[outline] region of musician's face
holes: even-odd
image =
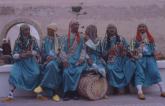
[[[55,31],[49,28],[47,29],[48,33],[48,36],[54,36]]]
[[[29,36],[30,34],[30,29],[27,29],[23,31],[23,35],[25,36]]]
[[[87,28],[85,32],[88,37],[93,41],[95,42],[97,38],[97,28],[94,26],[91,26],[87,27]]]
[[[71,26],[71,32],[73,33],[77,33],[79,28],[79,23],[77,21],[75,24],[74,22]]]
[[[89,37],[94,41],[95,41],[97,37],[97,35],[94,31],[93,34]]]
[[[117,34],[117,31],[115,27],[111,26],[112,27],[108,27],[107,30],[107,34],[109,35],[113,35]]]
[[[140,33],[144,33],[148,30],[147,29],[146,25],[141,24],[141,25],[138,26],[138,30]]]

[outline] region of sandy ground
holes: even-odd
[[[158,95],[160,94],[146,94],[146,98],[148,98],[144,101],[138,100],[136,96],[137,95],[125,95],[115,96],[111,96],[107,99],[100,100],[96,101],[90,101],[82,99],[75,101],[76,100],[65,101],[55,102],[51,100],[45,101],[40,101],[35,99],[37,98],[33,97],[17,97],[15,101],[11,103],[0,103],[0,106],[165,106],[165,98],[162,98]]]

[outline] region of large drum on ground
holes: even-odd
[[[106,95],[108,88],[108,86],[106,78],[100,77],[100,75],[94,72],[89,72],[91,73],[87,73],[82,76],[79,83],[78,90],[79,95],[84,97],[90,100],[97,100],[102,98]]]

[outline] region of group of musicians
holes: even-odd
[[[37,43],[35,38],[30,34],[30,29],[29,25],[25,24],[20,26],[20,32],[18,37],[15,43],[14,49],[12,55],[14,59],[14,64],[11,70],[9,78],[9,83],[11,87],[10,91],[8,96],[1,101],[5,102],[9,102],[14,100],[14,93],[15,89],[23,89],[29,91],[33,91],[37,94],[37,98],[41,100],[46,100],[50,98],[55,101],[60,101],[60,96],[62,96],[64,101],[72,99],[79,100],[77,89],[81,75],[87,71],[93,70],[102,77],[106,78],[108,82],[109,86],[113,87],[118,91],[122,90],[130,84],[132,84],[137,90],[138,98],[143,101],[145,98],[142,88],[156,84],[160,87],[160,96],[165,98],[165,88],[161,78],[159,70],[157,65],[156,60],[159,56],[156,48],[154,39],[152,35],[145,24],[139,24],[137,28],[137,33],[134,40],[129,44],[126,39],[118,34],[117,27],[112,24],[107,25],[106,34],[103,40],[99,39],[97,32],[97,27],[94,25],[88,25],[86,28],[85,33],[79,33],[79,22],[73,19],[69,24],[69,29],[68,34],[62,36],[57,33],[58,29],[55,23],[48,25],[47,30],[47,36],[43,40],[41,50]],[[108,92],[106,96],[109,96]]]

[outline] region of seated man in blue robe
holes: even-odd
[[[60,45],[59,40],[60,42],[60,38],[58,34],[57,36],[57,25],[55,23],[51,23],[53,24],[48,25],[47,30],[48,35],[44,38],[42,45],[42,53],[43,59],[41,60],[44,60],[43,74],[42,76],[40,85],[33,91],[38,94],[38,99],[43,100],[48,100],[46,99],[51,98],[55,101],[60,101],[60,98],[57,91],[59,90],[62,80],[62,72],[60,68],[59,69],[60,59],[59,54],[61,49],[59,45]]]
[[[156,49],[156,47],[154,39],[150,32],[148,30],[147,26],[144,24],[139,24],[137,28],[137,33],[135,43],[136,43],[135,46],[136,49],[140,50],[141,55],[142,56],[138,58],[138,62],[139,62],[142,68],[142,72],[140,72],[143,77],[144,75],[144,80],[141,82],[140,83],[138,79],[136,82],[138,82],[138,85],[136,86],[138,91],[138,95],[139,99],[144,100],[145,98],[142,88],[142,87],[146,87],[150,86],[154,84],[157,84],[159,86],[161,94],[160,96],[163,97],[165,97],[165,87],[163,82],[162,81],[160,73],[157,65],[156,58],[159,57],[159,53]]]
[[[15,44],[13,52],[13,58],[15,59],[15,63],[14,63],[12,68],[10,72],[9,81],[10,86],[11,84],[11,90],[9,93],[8,97],[3,100],[5,102],[13,101],[14,97],[13,94],[16,88],[25,90],[29,91],[33,91],[34,88],[38,85],[39,81],[39,77],[40,73],[39,66],[37,62],[35,57],[39,52],[39,48],[35,38],[30,35],[30,27],[26,24],[24,24],[20,26],[20,31],[18,39],[15,42]]]
[[[116,89],[114,90],[118,89],[117,90],[120,95],[120,91],[124,89],[131,81],[131,80],[135,74],[136,77],[134,78],[138,78],[143,79],[143,76],[139,75],[139,73],[137,73],[137,70],[141,71],[142,70],[140,66],[136,60],[131,59],[129,55],[130,55],[129,50],[129,46],[127,42],[122,36],[118,35],[116,26],[109,24],[106,31],[106,35],[103,41],[102,48],[104,57],[107,65],[106,64],[108,79],[109,85],[110,85]]]
[[[76,100],[78,99],[77,88],[80,78],[81,75],[86,66],[84,59],[84,56],[82,56],[82,52],[84,41],[83,35],[78,32],[79,27],[79,23],[76,21],[71,21],[70,25],[69,26],[69,32],[67,37],[65,41],[63,52],[63,64],[64,68],[63,73],[63,80],[64,92],[64,96],[63,100],[68,100],[72,98]]]
[[[87,66],[87,71],[94,71],[99,74],[100,74],[101,77],[106,77],[105,66],[106,64],[102,57],[102,52],[101,41],[98,37],[97,33],[97,29],[96,26],[92,25],[91,25],[87,26],[85,33],[86,35],[85,49],[86,54],[85,58],[86,57],[88,65],[87,64],[88,68]]]

